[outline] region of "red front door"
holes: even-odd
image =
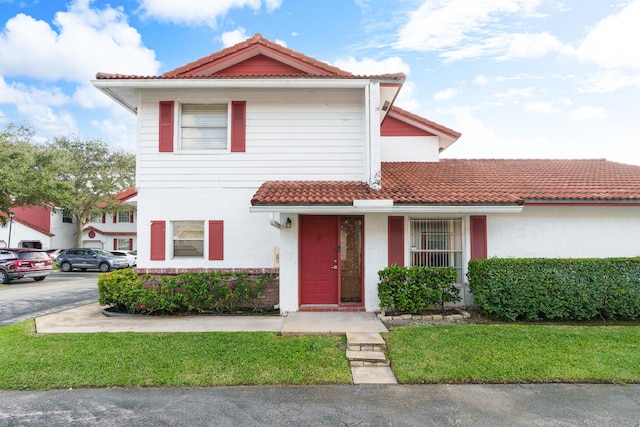
[[[338,273],[339,217],[331,216],[300,216],[300,304],[338,304]]]

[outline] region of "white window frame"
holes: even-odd
[[[179,102],[177,126],[178,134],[178,152],[187,153],[199,153],[212,154],[229,153],[231,144],[231,104],[230,100],[217,100],[210,102],[200,102],[196,101],[190,102]],[[183,141],[184,126],[183,113],[184,108],[189,106],[196,106],[205,107],[209,106],[226,108],[226,132],[225,147],[196,148],[184,148]],[[196,128],[196,126],[192,126],[192,128]]]
[[[130,250],[130,243],[129,245],[130,239],[128,238],[117,238],[117,250],[122,251],[126,251]]]
[[[457,276],[456,283],[464,283],[464,245],[465,241],[464,230],[464,221],[461,217],[454,218],[410,218],[409,222],[410,244],[410,266],[417,265],[435,267],[456,267]],[[440,230],[428,229],[431,227],[440,228]],[[443,226],[447,229],[442,231]]]
[[[206,235],[206,222],[203,220],[177,220],[171,222],[171,245],[173,258],[204,258],[206,249],[205,244],[207,236]],[[201,241],[201,253],[187,253],[183,254],[176,250],[177,246],[176,241],[183,242],[193,242],[194,244]],[[187,226],[187,223],[191,223],[191,226],[195,226],[196,224],[200,224],[202,228],[202,232],[201,237],[190,235],[176,236],[179,225]],[[191,232],[196,231],[200,231],[198,230],[191,230]],[[195,247],[196,251],[199,248]]]
[[[131,212],[118,212],[117,217],[117,222],[120,223],[128,223],[132,222],[130,220]],[[123,221],[122,218],[124,218],[124,216],[121,217],[121,215],[126,215],[126,220]]]

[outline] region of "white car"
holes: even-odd
[[[109,252],[115,256],[121,256],[126,258],[129,264],[129,267],[136,266],[137,264],[137,251],[122,250],[120,251],[111,251]]]

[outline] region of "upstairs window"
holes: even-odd
[[[72,215],[65,210],[62,215],[62,222],[65,223],[73,223],[73,219]]]
[[[131,213],[129,212],[119,212],[118,215],[117,222],[120,223],[130,223],[131,221]]]
[[[196,151],[202,150],[223,151],[227,150],[228,144],[228,104],[183,104],[181,107],[181,150]]]

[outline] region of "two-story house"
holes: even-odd
[[[137,222],[135,208],[130,210],[125,210],[118,212],[104,212],[98,217],[93,219],[83,228],[82,247],[103,249],[108,251],[117,250],[133,250],[137,248]],[[135,198],[137,194],[135,188],[130,188],[119,193],[115,196],[118,201],[123,204],[130,204],[135,206]]]
[[[12,216],[5,226],[0,227],[0,247],[15,247],[45,249],[64,249],[76,246],[77,238],[77,229],[74,217],[70,215],[62,208],[51,205],[42,206],[17,206],[11,209]],[[132,204],[131,209],[120,212],[104,212],[84,226],[82,236],[82,247],[98,248],[108,250],[134,250],[137,246],[137,240],[135,204],[136,188],[130,188],[119,193],[115,197],[121,204]]]
[[[92,84],[137,116],[137,197],[139,271],[166,274],[184,271],[225,269],[278,272],[279,278],[279,305],[282,312],[305,310],[378,310],[377,272],[388,265],[454,266],[467,303],[471,301],[464,285],[468,260],[479,257],[599,257],[640,255],[640,167],[599,160],[439,160],[440,153],[460,137],[460,133],[393,105],[406,77],[402,74],[358,76],[266,40],[257,33],[253,38],[156,77],[99,73]]]

